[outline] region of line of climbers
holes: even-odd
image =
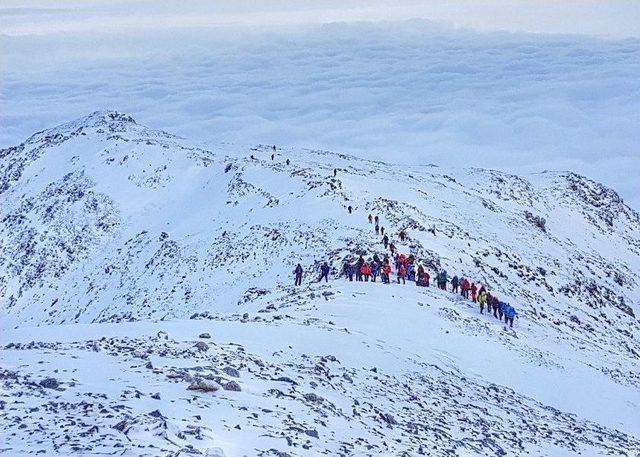
[[[361,254],[355,263],[344,262],[341,275],[351,281],[376,283],[378,276],[383,284],[390,284],[392,269],[390,255],[392,255],[397,284],[406,284],[407,280],[415,282],[418,287],[429,287],[431,276],[422,264],[418,262],[417,269],[415,256],[398,253],[395,246],[384,233],[384,227],[379,227],[379,217],[369,214],[368,219],[369,223],[375,222],[375,231],[377,235],[383,234],[382,243],[391,254],[384,253],[382,258],[376,253],[366,261]],[[485,309],[496,318],[513,327],[513,322],[517,315],[516,309],[508,303],[501,301],[483,286],[478,287],[475,283],[466,278],[454,275],[449,282],[447,271],[441,268],[435,277],[436,286],[444,291],[448,290],[447,283],[451,283],[451,292],[459,294],[464,298],[478,304],[480,308],[480,313],[484,314]],[[328,277],[330,270],[328,263],[324,262],[320,268],[321,275],[319,281],[328,282]],[[295,285],[301,285],[303,272],[302,266],[298,264],[295,270]],[[399,235],[401,242],[409,238],[405,230],[400,230]]]

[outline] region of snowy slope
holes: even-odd
[[[122,446],[130,455],[199,452],[211,455],[407,455],[561,455],[636,454],[640,448],[640,397],[638,305],[640,301],[640,217],[611,190],[576,174],[549,172],[521,177],[480,169],[407,168],[321,151],[277,149],[266,146],[195,146],[183,139],[139,125],[126,114],[99,112],[35,135],[16,147],[0,151],[0,292],[2,299],[3,428],[9,437],[6,452],[110,452]],[[432,266],[473,278],[516,306],[520,315],[512,331],[451,293],[412,286],[348,283],[336,276],[345,257],[384,251],[365,216],[376,213],[392,236],[405,227],[411,239],[396,245]],[[208,378],[222,387],[235,378],[242,392],[199,393],[185,389],[196,378]],[[319,262],[327,259],[335,276],[328,285],[313,283]],[[301,289],[294,290],[290,273],[299,260],[309,272]],[[36,383],[48,375],[57,378],[63,390],[43,388]],[[192,348],[202,332],[211,333],[206,351]]]

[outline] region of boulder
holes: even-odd
[[[40,381],[39,384],[41,387],[51,389],[56,389],[59,387],[60,383],[54,378],[49,377]]]
[[[209,347],[205,342],[199,341],[193,346],[197,349],[202,352],[206,352],[209,348]]]
[[[240,374],[238,370],[232,367],[228,366],[222,369],[222,371],[228,375],[232,377],[239,378],[240,376]]]
[[[241,388],[239,384],[235,381],[230,381],[223,385],[224,390],[231,391],[240,392],[241,390]]]
[[[190,390],[204,392],[214,392],[220,389],[216,383],[199,378],[197,378],[188,386],[187,390]]]

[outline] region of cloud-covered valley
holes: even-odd
[[[430,163],[490,167],[517,172],[551,169],[569,169],[586,174],[618,190],[634,206],[640,209],[640,190],[637,185],[640,168],[640,40],[635,38],[610,40],[571,36],[476,32],[450,29],[422,21],[375,23],[328,24],[302,28],[268,28],[255,31],[227,28],[212,29],[186,28],[130,30],[117,34],[109,32],[3,35],[2,105],[0,146],[17,144],[34,131],[104,108],[128,112],[143,123],[204,142],[273,143],[334,150],[387,161],[416,164]]]

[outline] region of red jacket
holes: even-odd
[[[401,276],[405,276],[407,272],[406,267],[402,264],[401,264],[398,271],[398,275]]]
[[[469,285],[470,287],[468,280],[465,278],[461,286],[462,290],[465,290],[469,289]]]
[[[391,272],[391,266],[389,264],[385,264],[383,267],[383,272],[386,274],[384,275],[389,275]]]
[[[475,295],[477,291],[477,287],[474,282],[474,284],[471,284],[471,291],[473,295]]]
[[[366,263],[364,263],[361,267],[361,273],[364,275],[369,275],[371,274],[371,270],[370,266]]]

